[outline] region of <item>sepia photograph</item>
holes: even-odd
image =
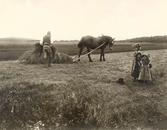
[[[0,0],[0,99],[0,130],[167,130],[167,29],[167,0]]]

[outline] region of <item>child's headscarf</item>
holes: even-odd
[[[141,45],[138,43],[136,43],[131,46],[135,49],[141,50]]]

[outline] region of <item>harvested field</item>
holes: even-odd
[[[147,51],[151,54],[153,81],[152,83],[144,84],[132,82],[133,79],[130,74],[133,52],[126,52],[106,54],[106,62],[99,62],[99,55],[93,54],[91,59],[95,62],[89,63],[87,57],[81,58],[81,62],[70,64],[54,64],[49,68],[42,64],[35,65],[23,64],[18,61],[1,61],[0,64],[0,110],[0,129],[33,129],[38,128],[42,130],[49,129],[102,129],[138,129],[142,130],[163,129],[167,129],[166,125],[167,115],[167,84],[166,80],[167,76],[167,70],[166,66],[167,60],[167,49],[162,50],[157,50]],[[119,78],[124,78],[125,84],[123,85],[119,84],[115,81]]]

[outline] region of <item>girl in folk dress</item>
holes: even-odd
[[[135,50],[134,57],[132,65],[131,76],[135,78],[134,79],[133,81],[136,81],[138,79],[139,75],[140,66],[141,52],[140,53],[141,47],[139,43],[133,45],[132,46],[134,49]]]
[[[138,80],[140,80],[144,82],[145,83],[148,81],[152,81],[152,76],[150,67],[151,69],[152,67],[152,65],[149,58],[149,55],[145,54],[144,54],[141,56],[140,65],[141,63],[139,76]]]

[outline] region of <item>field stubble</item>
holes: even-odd
[[[17,61],[4,61],[0,62],[0,96],[1,100],[0,105],[1,121],[0,128],[2,129],[6,128],[9,129],[13,128],[20,129],[31,129],[35,128],[46,129],[111,129],[159,129],[167,127],[159,124],[167,118],[167,96],[166,92],[167,88],[167,83],[165,79],[167,78],[167,71],[166,67],[167,59],[167,50],[155,50],[151,51],[146,51],[150,53],[153,67],[152,71],[154,82],[147,84],[143,84],[132,82],[132,78],[130,74],[133,56],[133,52],[111,53],[106,55],[106,62],[100,62],[97,54],[91,55],[94,62],[90,63],[87,57],[82,57],[81,62],[70,64],[53,64],[51,68],[48,68],[43,65],[28,65],[22,64]],[[115,81],[119,78],[124,78],[126,84],[122,85],[118,84]]]

